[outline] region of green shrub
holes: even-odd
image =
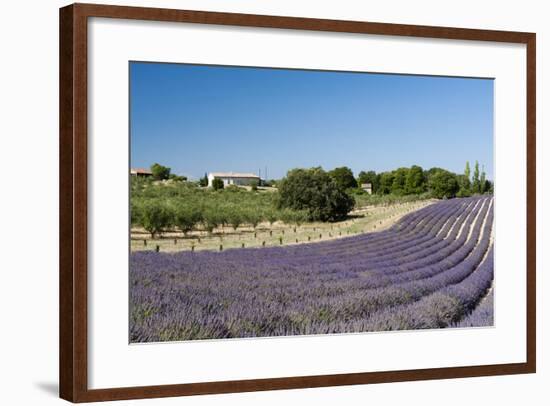
[[[224,183],[222,179],[216,178],[212,180],[212,186],[214,190],[219,190],[224,188]]]
[[[326,172],[320,168],[302,169],[295,169],[288,172],[286,177],[278,184],[279,194],[279,200],[278,204],[280,208],[284,208],[307,211],[309,220],[320,221],[335,221],[345,218],[349,212],[353,209],[354,203],[354,199],[345,192]]]
[[[207,187],[208,185],[208,177],[206,173],[205,172],[204,176],[199,179],[198,184],[199,186],[203,187]]]
[[[154,179],[157,180],[164,180],[169,178],[170,176],[171,169],[162,165],[155,163],[150,168]]]
[[[456,175],[448,171],[440,169],[431,176],[429,182],[429,188],[431,193],[433,197],[440,199],[445,198],[454,198],[459,190],[459,184]]]

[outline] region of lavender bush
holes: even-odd
[[[473,197],[442,201],[407,215],[388,230],[329,241],[284,247],[231,249],[221,252],[181,252],[173,254],[145,251],[132,253],[130,259],[130,342],[148,342],[203,339],[359,332],[371,331],[492,325],[492,301],[493,259],[491,234],[493,222],[492,197]]]

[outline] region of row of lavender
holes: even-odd
[[[387,231],[298,246],[227,250],[223,252],[182,252],[174,254],[147,252],[132,252],[130,259],[130,340],[137,342],[355,332],[446,327],[457,325],[461,322],[472,325],[490,325],[492,320],[485,316],[492,307],[492,300],[483,298],[491,286],[493,278],[492,246],[491,237],[493,218],[492,197],[474,197],[442,201],[409,214]],[[485,309],[484,318],[478,315],[477,304]]]

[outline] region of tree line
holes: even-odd
[[[392,194],[399,196],[429,193],[436,198],[466,197],[475,194],[493,193],[493,183],[487,179],[484,167],[480,170],[478,161],[475,162],[473,174],[467,160],[463,174],[456,174],[445,169],[436,167],[426,170],[419,166],[401,167],[394,170],[377,173],[372,170],[359,172],[357,179],[350,168],[345,166],[336,168],[327,172],[323,171],[322,168],[294,169],[287,173],[287,177],[279,181],[272,180],[264,183],[281,188],[283,184],[289,185],[289,179],[299,184],[304,190],[308,189],[308,183],[323,182],[328,185],[327,176],[331,178],[339,189],[351,194],[361,194],[363,190],[361,185],[369,183],[373,193],[380,195]],[[151,166],[151,170],[154,180],[164,180],[187,181],[187,177],[171,174],[171,168],[156,163]],[[196,183],[200,187],[205,187],[209,184],[206,172]],[[216,190],[223,189],[224,185],[222,179],[214,179],[212,186]],[[260,184],[256,183],[251,185],[254,190]],[[294,206],[301,206],[293,203]]]
[[[374,171],[361,171],[358,176],[356,184],[352,183],[349,176],[353,177],[353,173],[347,167],[346,187],[350,188],[351,192],[359,186],[366,183],[371,184],[373,193],[380,195],[392,194],[397,196],[410,195],[417,195],[427,193],[432,197],[441,199],[442,198],[465,197],[476,194],[493,193],[493,183],[487,179],[484,168],[480,169],[479,164],[476,160],[473,173],[471,173],[469,162],[466,162],[464,174],[456,174],[445,169],[436,167],[426,170],[416,164],[409,168],[403,167],[390,171],[378,173]],[[344,172],[343,168],[338,168],[340,172]]]
[[[179,182],[167,184],[158,184],[151,180],[140,178],[131,178],[131,196],[130,203],[131,223],[132,227],[142,227],[154,238],[163,232],[169,230],[176,230],[181,232],[186,236],[193,231],[203,231],[211,234],[219,228],[236,230],[240,227],[246,226],[255,229],[261,222],[268,222],[272,224],[277,221],[282,221],[288,224],[300,225],[309,219],[305,211],[282,207],[277,204],[277,193],[267,192],[248,191],[235,186],[231,186],[218,190],[200,188],[196,184],[189,182]]]
[[[153,179],[131,178],[131,227],[142,227],[154,237],[166,230],[179,230],[185,235],[192,231],[199,230],[210,233],[219,228],[231,227],[235,230],[245,225],[254,229],[262,222],[273,223],[277,221],[298,225],[308,221],[338,221],[346,218],[357,204],[372,204],[411,201],[432,197],[440,199],[469,196],[475,194],[492,193],[493,185],[486,177],[484,169],[476,161],[472,174],[468,161],[463,174],[456,174],[441,168],[424,169],[417,165],[379,173],[361,171],[356,179],[350,167],[339,167],[327,172],[320,167],[304,169],[300,168],[290,170],[285,177],[277,182],[277,192],[260,191],[255,187],[248,190],[235,186],[223,187],[223,182],[217,182],[213,188],[200,187],[205,181],[206,175],[199,183],[187,182],[184,178],[171,176],[170,168],[157,164],[151,167]],[[360,186],[366,183],[371,183],[373,196],[366,193]],[[169,183],[154,181],[169,179],[177,181]]]
[[[320,167],[305,169],[294,169],[288,172],[286,177],[277,183],[279,207],[305,211],[309,220],[324,221],[337,221],[345,218],[358,202],[373,200],[370,196],[366,199],[360,197],[368,194],[361,186],[366,183],[370,184],[373,193],[378,196],[393,196],[397,198],[410,197],[409,201],[431,197],[439,199],[470,196],[474,194],[492,193],[493,185],[486,177],[484,169],[480,170],[477,160],[472,175],[468,161],[463,174],[458,175],[442,168],[433,168],[426,170],[416,164],[409,168],[403,167],[390,171],[379,173],[362,171],[356,179],[351,169],[347,167],[339,167],[327,172]]]

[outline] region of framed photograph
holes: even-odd
[[[60,9],[60,397],[75,402],[98,401],[530,373],[536,371],[535,280],[535,33],[528,33],[85,4],[75,4]]]

